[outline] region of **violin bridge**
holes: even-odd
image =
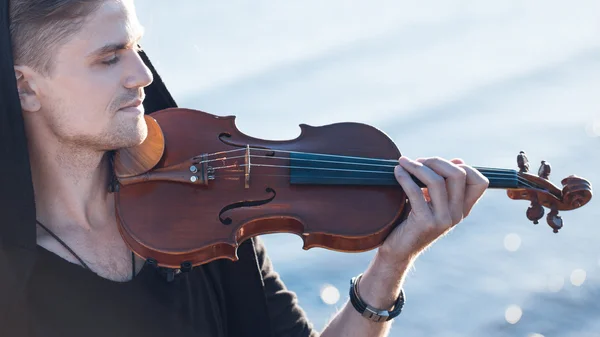
[[[246,145],[245,164],[245,188],[247,189],[249,188],[250,174],[251,165],[250,156],[250,149],[249,144]]]

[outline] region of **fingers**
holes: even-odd
[[[463,216],[465,217],[469,215],[473,207],[481,198],[489,186],[489,180],[482,173],[470,166],[466,165],[463,160],[456,158],[451,160],[452,163],[456,164],[463,169],[466,173],[466,184],[464,200],[463,211]]]
[[[451,226],[453,222],[448,203],[449,198],[447,192],[445,179],[429,167],[419,162],[410,160],[404,156],[399,159],[399,165],[426,185],[433,209],[433,213],[431,213],[420,188],[415,183],[411,188],[411,193],[417,194],[419,197],[413,196],[419,204],[413,206],[413,211],[424,212],[420,215],[432,215],[436,224],[442,226],[447,227]],[[409,199],[412,205],[413,201],[409,195]],[[417,187],[417,192],[413,189]]]
[[[461,159],[454,159],[450,161],[440,158],[428,158],[412,160],[402,156],[395,170],[397,180],[403,188],[410,202],[413,211],[423,216],[431,216],[435,221],[437,225],[446,226],[453,226],[462,221],[467,216],[489,186],[489,180],[480,172],[472,167],[467,165]],[[425,184],[426,188],[422,190],[411,178],[411,174]],[[431,200],[431,209],[427,203]]]
[[[464,204],[466,180],[466,171],[461,167],[450,161],[435,157],[437,158],[416,159],[420,162],[429,167],[439,175],[445,178],[446,188],[448,196],[448,205],[452,220],[453,226],[463,220],[464,214]]]
[[[420,215],[430,216],[430,210],[428,204],[423,195],[421,189],[414,181],[410,175],[402,166],[399,165],[395,167],[394,172],[396,178],[403,190],[409,200],[411,207],[412,211]]]
[[[465,217],[470,213],[473,207],[481,198],[489,186],[489,180],[482,173],[471,167],[467,165],[459,165],[464,169],[466,173],[466,188],[464,200],[464,207],[463,212]]]

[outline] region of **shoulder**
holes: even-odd
[[[2,304],[0,307],[0,336],[18,336],[30,327],[29,316],[27,313],[28,284],[35,261],[35,250],[25,248],[15,245],[4,245],[0,236],[0,301]]]

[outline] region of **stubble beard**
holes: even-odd
[[[148,132],[146,123],[143,115],[135,116],[124,116],[118,111],[113,117],[110,123],[103,127],[103,130],[92,132],[79,131],[76,133],[69,129],[69,123],[63,120],[55,120],[50,127],[57,138],[62,145],[78,152],[103,152],[117,150],[136,146],[142,143],[146,139]],[[98,128],[99,126],[91,126]]]
[[[91,156],[102,155],[107,152],[140,145],[146,138],[148,133],[147,126],[143,113],[136,115],[119,111],[119,107],[138,97],[138,93],[132,91],[125,95],[119,97],[110,103],[104,111],[99,113],[105,114],[109,120],[104,120],[104,125],[95,125],[88,123],[78,130],[73,129],[73,121],[68,119],[75,113],[66,101],[59,100],[47,105],[48,109],[45,114],[53,117],[46,121],[49,130],[57,140],[62,151],[79,154],[85,157]]]
[[[132,119],[126,118],[119,119],[114,128],[107,130],[104,136],[99,139],[96,143],[102,147],[102,150],[107,151],[118,150],[124,148],[130,148],[141,144],[146,138],[148,134],[147,126],[143,114]]]

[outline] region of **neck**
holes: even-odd
[[[31,166],[38,220],[57,234],[75,229],[83,230],[87,232],[94,231],[106,224],[111,213],[111,197],[107,190],[109,179],[109,166],[108,157],[105,152],[91,151],[80,146],[34,138],[30,140]]]
[[[393,173],[396,162],[391,160],[352,157],[305,153],[290,153],[291,179],[292,184],[328,184],[351,185],[383,185],[398,186]],[[490,180],[489,188],[502,189],[511,189],[523,187],[525,183],[519,177],[516,170],[509,169],[474,167]],[[427,187],[415,177],[412,178],[421,187]]]

